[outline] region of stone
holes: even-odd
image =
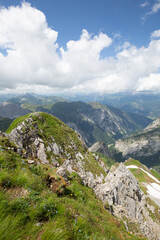
[[[80,160],[84,159],[83,155],[79,152],[75,155],[78,160]]]
[[[33,160],[28,160],[28,162],[27,160],[28,164],[34,164],[36,162]]]
[[[40,161],[41,159],[41,161],[43,164],[48,163],[47,158],[45,151],[44,143],[40,143],[39,146],[38,150],[37,151],[37,156]]]
[[[59,148],[57,144],[55,143],[53,143],[52,148],[53,151],[55,155],[58,155],[59,153]]]

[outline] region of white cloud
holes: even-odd
[[[156,1],[152,6],[151,10],[146,13],[142,18],[143,21],[145,21],[147,17],[147,16],[155,14],[160,10],[160,0],[156,0]],[[144,2],[144,8],[145,7],[145,3]],[[142,4],[143,5],[142,3],[141,8],[142,6],[143,8]]]
[[[150,74],[148,77],[142,78],[139,79],[139,86],[137,90],[138,91],[155,91],[160,90],[160,74],[156,73],[158,74]]]
[[[152,6],[152,9],[150,13],[151,14],[157,13],[160,9],[160,0],[155,1],[157,2]]]
[[[148,3],[150,2],[146,1],[143,3],[139,5],[143,8],[148,6],[150,4]]]
[[[57,43],[58,33],[54,30],[48,27],[45,15],[40,11],[32,7],[28,3],[24,3],[20,6],[0,9],[0,48],[7,51],[7,55],[0,54],[0,90],[7,91],[34,91],[38,92],[61,91],[100,92],[112,92],[129,90],[160,89],[160,81],[158,77],[160,66],[160,40],[156,38],[159,34],[159,29],[152,33],[151,41],[148,47],[144,47],[138,48],[126,42],[119,47],[116,56],[102,59],[101,52],[104,48],[108,48],[112,44],[113,40],[104,33],[97,35],[89,34],[87,30],[83,30],[79,40],[75,41],[69,41],[66,45],[66,50],[59,48]]]
[[[160,30],[156,30],[151,34],[151,38],[160,38]]]

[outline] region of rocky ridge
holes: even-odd
[[[86,147],[80,135],[52,116],[44,113],[35,113],[28,116],[24,120],[17,123],[15,127],[11,127],[7,136],[5,133],[4,137],[8,137],[10,141],[14,142],[15,146],[13,150],[18,152],[23,157],[30,160],[29,164],[42,164],[49,165],[56,168],[56,173],[62,177],[65,181],[69,183],[69,174],[74,172],[78,174],[82,180],[83,184],[93,189],[94,192],[99,199],[103,201],[104,207],[114,215],[122,219],[125,223],[128,230],[129,226],[126,221],[135,225],[136,227],[131,231],[135,234],[139,231],[151,240],[156,240],[160,239],[159,224],[158,220],[153,221],[148,210],[145,195],[140,188],[137,180],[129,170],[122,163],[116,166],[114,166],[109,170],[105,163],[94,154],[88,152]]]

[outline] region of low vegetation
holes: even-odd
[[[97,200],[91,189],[83,185],[80,178],[76,173],[72,173],[69,177],[70,184],[62,184],[62,178],[56,176],[54,168],[50,168],[49,166],[29,164],[27,160],[20,157],[11,151],[6,152],[3,146],[3,141],[1,141],[0,160],[0,232],[1,240],[34,239],[50,240],[71,239],[80,240],[89,239],[93,240],[110,239],[115,240],[126,239],[140,239],[140,236],[138,237],[126,231],[123,223],[122,223],[105,210],[101,202]],[[48,176],[54,176],[57,182],[56,188],[50,188],[48,182]]]

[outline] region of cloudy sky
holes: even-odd
[[[160,0],[62,0],[34,0],[22,2],[15,0],[0,0],[0,93],[13,92],[61,93],[65,92],[90,93],[96,92],[100,93],[128,91],[160,91]]]

